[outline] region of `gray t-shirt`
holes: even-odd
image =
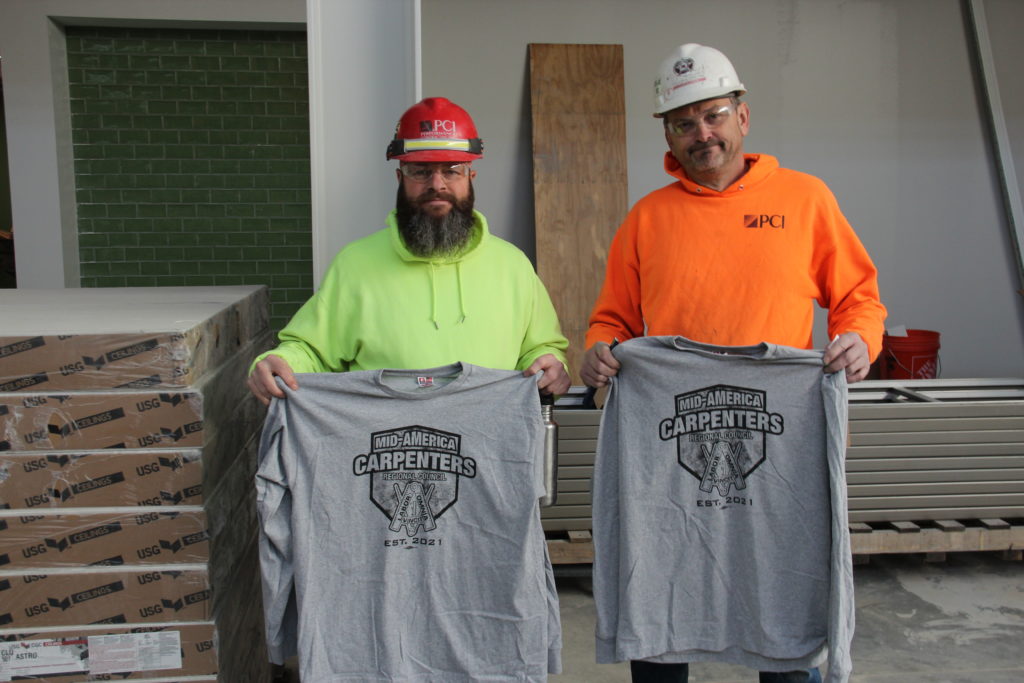
[[[767,344],[749,347],[722,347],[695,343],[681,337],[647,337],[627,341],[613,350],[622,367],[612,383],[602,417],[593,485],[597,661],[604,662],[643,659],[660,662],[726,661],[765,671],[787,671],[816,666],[830,658],[829,682],[848,680],[854,612],[844,461],[847,414],[845,374],[822,372],[822,353]]]
[[[297,653],[302,681],[542,681],[560,670],[561,639],[556,590],[539,514],[538,499],[543,493],[543,426],[535,377],[524,378],[521,373],[457,364],[428,370],[386,370],[298,375],[299,390],[273,401],[264,428],[256,483],[261,530],[260,550],[268,649],[275,663]]]

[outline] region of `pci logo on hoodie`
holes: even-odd
[[[459,478],[476,476],[476,460],[461,454],[461,439],[460,435],[418,425],[413,425],[372,433],[370,440],[371,446],[368,453],[357,455],[353,461],[353,473],[358,476],[370,475],[370,499],[389,520],[389,529],[395,532],[403,530],[409,538],[423,532],[433,531],[437,526],[436,520],[458,501]]]
[[[678,461],[683,468],[700,481],[699,490],[708,494],[717,489],[720,496],[728,496],[733,486],[739,492],[746,488],[746,479],[766,458],[766,434],[780,435],[784,430],[783,415],[767,411],[766,391],[723,385],[716,385],[674,396],[675,415],[659,422],[659,438],[664,441],[676,440]]]

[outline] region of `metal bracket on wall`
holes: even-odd
[[[970,35],[973,39],[971,44],[980,72],[980,83],[983,93],[983,105],[986,109],[991,127],[996,166],[1005,207],[1010,235],[1018,270],[1020,288],[1017,293],[1024,294],[1024,213],[1005,119],[995,71],[995,67],[984,9],[984,0],[965,0],[964,7]]]

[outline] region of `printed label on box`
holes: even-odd
[[[181,669],[182,663],[180,631],[162,631],[160,632],[130,633],[112,635],[92,636],[88,637],[89,669],[90,674],[103,674],[123,672],[136,672],[167,669]]]
[[[49,639],[47,640],[15,641],[0,643],[0,681],[10,681],[14,676],[23,677],[56,674],[68,674],[88,671],[87,655],[88,651],[85,639]]]

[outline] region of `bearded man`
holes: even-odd
[[[389,214],[384,228],[343,248],[335,257],[318,290],[279,333],[279,346],[257,358],[250,371],[248,387],[262,403],[286,396],[276,383],[276,375],[294,390],[299,388],[294,372],[341,372],[376,369],[425,369],[461,362],[498,369],[521,370],[528,376],[545,371],[538,384],[543,393],[561,394],[571,386],[563,355],[568,345],[546,290],[526,256],[513,245],[491,234],[485,217],[474,206],[472,161],[482,158],[483,146],[469,113],[445,98],[427,98],[408,109],[399,121],[386,158],[399,160],[396,209]]]

